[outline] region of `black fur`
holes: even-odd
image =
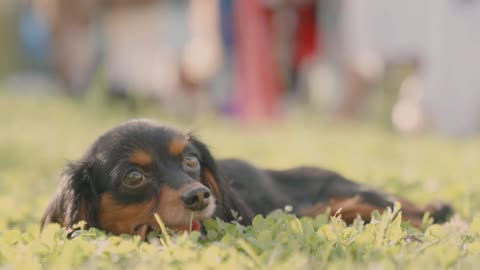
[[[60,184],[53,198],[49,204],[42,220],[42,228],[47,223],[55,222],[63,225],[68,228],[72,227],[77,223],[82,220],[86,221],[91,226],[96,226],[96,214],[97,194],[92,183],[90,167],[89,163],[70,163],[60,177]]]
[[[390,207],[398,200],[404,203],[405,218],[414,221],[421,218],[426,211],[430,211],[436,222],[443,222],[454,212],[448,204],[437,204],[424,207],[419,207],[405,200],[353,182],[334,172],[314,167],[301,167],[288,170],[273,170],[261,169],[244,161],[233,159],[215,160],[205,144],[194,136],[182,133],[149,120],[134,120],[115,127],[97,139],[79,162],[68,165],[61,177],[58,190],[47,208],[41,225],[52,222],[56,222],[69,229],[83,218],[90,226],[103,228],[99,222],[99,204],[101,195],[109,193],[118,204],[125,206],[146,202],[155,197],[157,201],[156,207],[163,207],[158,205],[159,195],[162,189],[168,186],[173,190],[179,190],[186,185],[199,182],[214,191],[215,187],[205,180],[205,176],[183,170],[179,157],[169,155],[167,149],[168,143],[173,137],[184,136],[188,139],[188,145],[198,156],[200,172],[207,172],[213,177],[218,194],[215,194],[217,206],[212,216],[230,222],[237,218],[236,214],[242,217],[241,223],[250,224],[254,215],[258,214],[267,215],[270,211],[292,205],[296,213],[301,215],[303,210],[317,205],[328,207],[333,206],[332,200],[339,198],[355,198],[360,203],[379,209]],[[122,186],[121,181],[128,170],[133,166],[127,159],[129,153],[139,149],[144,150],[152,155],[152,163],[142,169],[149,181],[141,188],[133,191]]]

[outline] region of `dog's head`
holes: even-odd
[[[158,214],[167,227],[176,229],[199,228],[199,220],[211,216],[215,211],[216,203],[220,198],[215,162],[205,145],[192,136],[147,120],[133,120],[113,128],[97,139],[80,160],[69,165],[61,176],[60,185],[43,218],[43,224],[56,221],[65,227],[70,228],[81,220],[85,220],[89,226],[97,227],[116,234],[140,234],[143,238],[149,230],[160,230],[153,214]]]

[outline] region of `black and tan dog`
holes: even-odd
[[[57,222],[68,229],[83,219],[89,225],[116,234],[139,234],[143,239],[150,230],[160,230],[153,215],[157,213],[168,227],[182,231],[192,225],[194,230],[200,229],[202,218],[217,217],[226,221],[236,220],[235,212],[242,217],[240,223],[249,224],[255,214],[267,214],[272,210],[282,208],[286,205],[292,205],[295,213],[301,216],[314,216],[330,208],[332,214],[340,211],[342,218],[349,224],[358,216],[368,221],[373,210],[383,211],[397,201],[402,203],[404,219],[418,226],[427,210],[436,222],[443,222],[453,211],[447,204],[433,203],[421,208],[401,198],[392,196],[353,182],[334,172],[314,167],[301,167],[288,170],[270,170],[260,169],[244,161],[232,159],[215,160],[204,143],[192,136],[149,120],[133,120],[113,128],[97,139],[80,160],[69,165],[61,176],[60,185],[45,214],[42,224]]]

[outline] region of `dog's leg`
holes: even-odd
[[[317,203],[310,207],[304,208],[297,213],[302,216],[307,216],[314,217],[320,214],[326,213],[327,209],[329,212],[329,214],[333,216],[336,215],[340,216],[347,224],[351,224],[356,217],[359,216],[365,221],[369,221],[371,217],[371,214],[374,210],[383,211],[384,209],[374,205],[363,202],[359,195],[348,198],[344,198],[338,197],[334,198],[330,198],[328,202],[322,203]]]
[[[402,209],[402,217],[404,221],[409,221],[414,227],[420,227],[423,217],[427,211],[429,212],[435,223],[445,222],[446,220],[453,212],[452,208],[447,204],[441,203],[431,203],[421,207],[414,204],[405,199],[392,197],[392,201],[386,201],[379,203],[377,198],[374,200],[367,198],[361,193],[351,197],[331,197],[327,202],[314,204],[313,206],[302,209],[297,213],[302,216],[309,216],[313,217],[326,212],[329,208],[329,215],[339,215],[347,224],[351,224],[357,216],[368,222],[370,221],[372,212],[376,210],[382,212],[386,209],[385,204],[390,204],[389,208],[393,206],[393,200],[401,203]]]
[[[368,222],[371,218],[371,213],[375,210],[382,212],[388,208],[393,208],[395,202],[400,202],[402,207],[402,218],[416,226],[420,226],[425,213],[429,212],[430,216],[434,218],[434,222],[439,223],[444,222],[452,215],[453,210],[448,204],[436,202],[428,204],[424,206],[419,206],[401,197],[394,196],[348,179],[335,172],[316,167],[300,167],[287,170],[265,170],[273,178],[277,188],[288,198],[290,202],[296,209],[296,214],[303,216],[314,216],[325,213],[326,209],[330,209],[330,214],[334,215],[338,212],[347,223],[352,223],[355,217],[359,216],[364,220]]]

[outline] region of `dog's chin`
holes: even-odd
[[[200,221],[207,218],[211,217],[213,215],[216,208],[215,200],[212,200],[210,204],[205,208],[199,211],[192,211],[186,208],[182,205],[178,205],[172,209],[162,209],[165,211],[159,211],[157,212],[164,223],[167,227],[172,228],[188,224],[192,221]]]
[[[208,207],[200,211],[192,211],[184,208],[178,212],[175,219],[165,219],[164,221],[166,226],[173,229],[180,228],[184,228],[189,226],[191,222],[196,223],[194,222],[200,223],[201,220],[208,218],[212,216],[214,212],[216,207],[214,203],[210,203]]]
[[[186,231],[201,231],[201,221],[212,216],[214,212],[216,207],[215,203],[211,203],[206,208],[200,211],[193,211],[186,209],[182,207],[178,209],[172,209],[172,211],[159,213],[160,218],[167,228],[177,231],[181,232]],[[152,221],[145,224],[140,224],[134,227],[132,234],[139,235],[142,240],[146,240],[147,237],[150,232],[160,232],[161,230],[159,225],[153,217]]]

